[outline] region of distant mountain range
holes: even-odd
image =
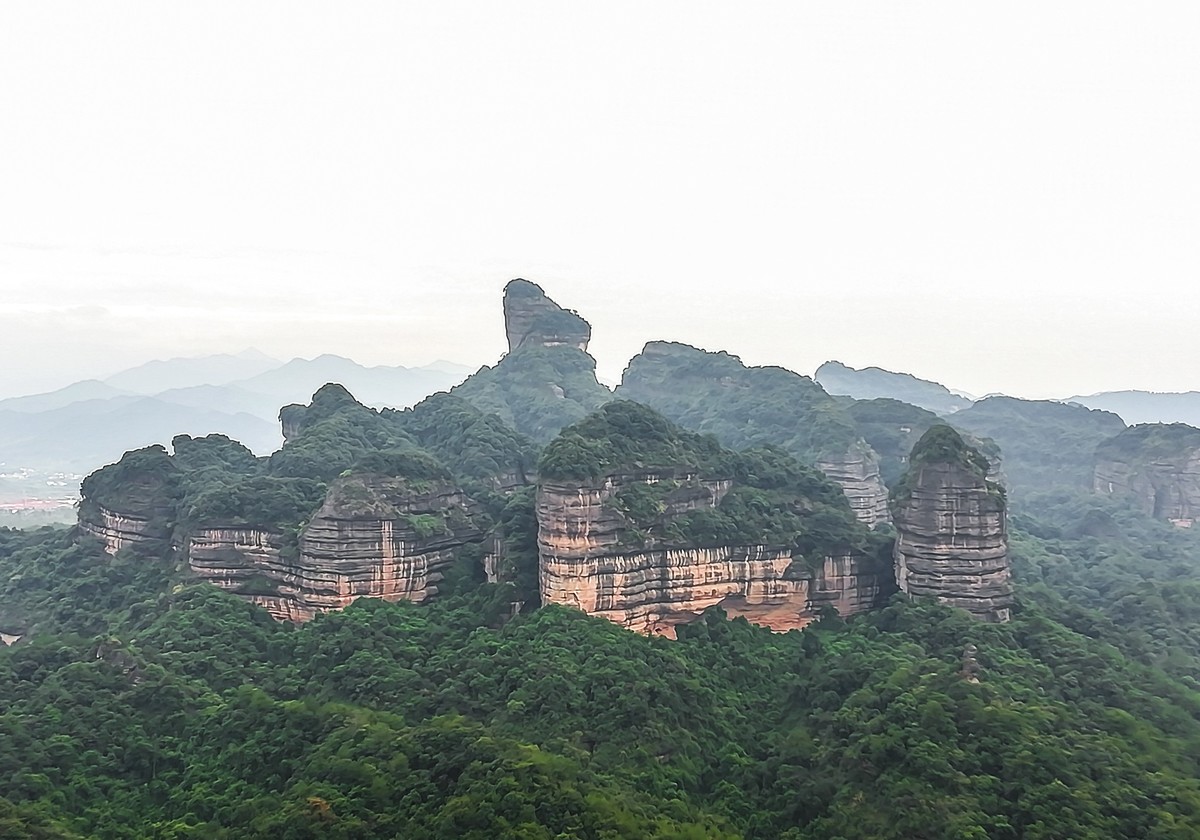
[[[1117,414],[1130,425],[1145,423],[1182,423],[1200,427],[1200,392],[1193,391],[1176,393],[1129,390],[1125,391],[1104,392],[1086,396],[1074,396],[1064,401],[1077,403],[1092,408],[1098,408]]]
[[[119,458],[125,451],[155,443],[167,444],[177,434],[203,435],[217,432],[231,436],[261,454],[271,452],[282,443],[277,416],[282,405],[308,402],[314,392],[328,381],[344,384],[361,402],[377,407],[409,407],[432,393],[453,387],[475,369],[443,360],[423,367],[380,366],[366,367],[344,357],[329,355],[283,362],[253,350],[238,354],[151,361],[101,380],[84,380],[51,392],[0,400],[0,467],[7,472],[23,468],[43,473],[58,472],[85,473]]]
[[[907,402],[944,416],[966,409],[978,401],[936,382],[875,367],[855,369],[836,361],[829,361],[819,367],[814,377],[830,394],[848,396],[858,399],[890,398]],[[1148,423],[1182,423],[1200,427],[1200,392],[1194,391],[1176,393],[1135,390],[1124,390],[1069,397],[1056,402],[1073,403],[1114,413],[1129,425]]]
[[[203,435],[216,432],[232,436],[260,454],[270,453],[282,443],[277,416],[282,405],[308,402],[314,392],[328,381],[342,384],[360,401],[373,407],[408,407],[435,392],[446,390],[461,382],[476,369],[444,360],[420,367],[384,366],[367,367],[335,354],[283,362],[251,349],[242,353],[151,361],[100,380],[84,380],[54,391],[0,400],[0,475],[26,469],[42,474],[62,472],[84,474],[119,458],[125,451],[154,443],[166,444],[177,434]],[[876,367],[856,369],[832,360],[820,366],[814,377],[828,393],[863,400],[886,398],[907,402],[944,417],[975,405],[974,399],[936,382]],[[1117,413],[1127,424],[1181,422],[1200,427],[1200,392],[1168,393],[1123,391],[1071,397],[1060,401]]]
[[[940,415],[946,415],[970,406],[973,401],[952,391],[939,383],[918,378],[910,374],[893,372],[876,367],[855,369],[836,361],[828,361],[818,368],[814,377],[828,393],[863,400],[882,398],[896,399],[925,409]]]

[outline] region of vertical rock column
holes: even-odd
[[[1011,565],[1008,554],[1005,495],[1000,487],[987,479],[988,461],[949,427],[942,425],[931,427],[914,448],[909,471],[892,496],[893,519],[897,532],[894,557],[898,589],[914,597],[935,597],[939,602],[965,609],[982,620],[1001,622],[1009,620],[1012,601]]]
[[[846,453],[836,456],[827,456],[818,461],[816,466],[841,487],[859,521],[871,528],[889,521],[888,494],[880,475],[879,458],[869,447],[863,445],[849,448]]]

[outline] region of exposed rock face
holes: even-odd
[[[114,554],[122,549],[142,547],[152,550],[166,544],[170,537],[174,522],[177,493],[175,468],[164,447],[158,445],[128,452],[118,461],[88,476],[82,483],[78,520],[78,532],[103,540],[107,553]]]
[[[649,473],[610,476],[592,484],[544,482],[539,489],[537,512],[539,527],[540,586],[543,603],[565,604],[608,619],[637,632],[673,636],[677,625],[696,620],[705,609],[718,604],[728,613],[780,631],[802,627],[819,617],[821,606],[834,606],[844,616],[870,609],[886,594],[890,574],[865,558],[854,556],[826,557],[813,569],[789,548],[760,545],[732,545],[700,548],[660,545],[639,540],[627,518],[610,504],[615,493],[630,482],[652,483],[667,478],[683,482],[666,500],[666,517],[717,504],[732,485],[727,481],[704,481],[695,476]]]
[[[1006,503],[1001,489],[986,479],[988,462],[947,426],[933,426],[913,449],[912,464],[901,488],[893,497],[893,519],[898,534],[894,551],[896,581],[901,591],[915,597],[934,597],[940,602],[966,609],[978,618],[990,621],[1008,621],[1012,602],[1012,585],[1007,543]]]
[[[422,602],[435,595],[444,569],[454,562],[462,546],[483,541],[484,535],[472,521],[473,506],[460,491],[450,485],[434,482],[417,489],[402,480],[378,476],[352,476],[335,482],[324,504],[299,536],[299,548],[286,557],[282,535],[258,529],[238,527],[200,529],[189,541],[189,564],[199,575],[266,608],[277,619],[298,622],[309,620],[321,612],[343,608],[359,597]]]
[[[1093,488],[1097,494],[1125,497],[1148,515],[1171,522],[1179,527],[1192,527],[1200,518],[1200,430],[1181,424],[1168,425],[1149,424],[1132,427],[1111,440],[1100,445],[1097,449]]]
[[[816,466],[842,488],[857,518],[866,525],[873,528],[878,524],[890,521],[888,506],[888,493],[880,474],[880,462],[878,456],[867,446],[851,447],[845,455],[837,457],[827,456],[817,462]]]
[[[296,438],[300,432],[307,407],[299,404],[291,404],[281,408],[278,415],[281,426],[281,432],[285,442]]]
[[[510,281],[504,291],[503,307],[509,354],[523,346],[534,344],[545,346],[571,346],[586,352],[591,333],[588,322],[575,313],[561,307],[545,295],[540,286],[522,279]]]
[[[279,582],[287,577],[289,564],[282,559],[283,535],[264,529],[236,525],[225,527],[208,527],[197,529],[190,537],[187,551],[189,565],[196,574],[219,587],[233,592],[264,607],[278,620],[300,620],[297,616],[301,592],[294,590],[281,597]]]
[[[168,528],[162,523],[155,523],[146,518],[130,514],[125,514],[110,510],[98,504],[93,504],[85,507],[81,505],[78,526],[80,532],[101,540],[105,545],[105,550],[110,554],[114,554],[123,549],[160,544],[168,539],[170,535]]]

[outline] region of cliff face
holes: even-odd
[[[1096,463],[1094,474],[1094,489],[1098,494],[1130,497],[1143,512],[1156,518],[1167,520],[1179,527],[1192,527],[1200,517],[1200,451],[1190,451],[1171,458],[1159,458],[1143,463],[1132,463],[1114,460],[1101,460]]]
[[[443,570],[454,562],[463,546],[482,542],[485,534],[472,522],[473,506],[454,486],[433,482],[418,488],[399,479],[376,476],[353,476],[336,481],[324,504],[300,534],[298,551],[284,552],[282,535],[257,529],[236,527],[199,529],[189,541],[189,564],[199,575],[266,608],[277,619],[297,622],[309,620],[321,612],[343,608],[359,597],[422,602],[435,595]]]
[[[1181,424],[1168,425],[1149,424],[1130,428],[1097,448],[1092,487],[1096,493],[1126,498],[1148,515],[1171,522],[1179,527],[1192,527],[1200,517],[1200,430]]]
[[[873,528],[878,524],[890,521],[888,506],[888,493],[881,476],[879,458],[868,446],[853,447],[841,456],[827,456],[818,461],[816,466],[842,488],[857,518],[867,526]]]
[[[541,287],[528,281],[517,279],[510,282],[504,290],[503,309],[509,354],[526,345],[559,346],[570,346],[586,352],[591,333],[589,323],[574,312],[564,309],[547,297]]]
[[[78,520],[79,533],[101,539],[108,553],[113,554],[122,549],[144,547],[151,550],[164,546],[170,538],[174,522],[177,497],[176,470],[164,447],[153,446],[126,453],[121,460],[88,476],[82,483]]]
[[[698,548],[661,544],[641,539],[628,518],[613,506],[614,494],[631,483],[654,483],[667,477],[682,482],[680,489],[666,497],[664,517],[718,504],[731,485],[728,481],[702,481],[693,476],[645,474],[609,476],[595,483],[545,482],[539,489],[537,508],[541,595],[543,602],[565,604],[605,618],[637,632],[673,636],[677,625],[696,620],[705,609],[719,604],[728,613],[780,631],[803,627],[818,617],[821,606],[833,606],[844,616],[871,609],[886,592],[888,574],[865,558],[854,556],[826,557],[813,569],[790,548],[749,544]]]
[[[1012,585],[1007,543],[1006,506],[1002,492],[987,480],[987,460],[966,446],[960,437],[946,426],[934,426],[914,448],[913,463],[899,491],[893,496],[893,518],[897,533],[894,552],[896,581],[901,591],[915,597],[933,597],[943,603],[966,609],[978,618],[990,621],[1008,621],[1012,602]],[[959,454],[948,454],[929,445],[937,435],[952,440]],[[971,461],[957,456],[966,452]]]
[[[296,621],[312,617],[315,613],[301,616],[302,593],[294,588],[284,589],[280,584],[288,574],[289,564],[280,557],[284,542],[283,535],[268,530],[243,526],[198,528],[188,540],[188,561],[191,568],[199,577],[264,607],[275,619]]]
[[[116,554],[119,550],[160,544],[169,539],[169,529],[163,521],[153,522],[148,514],[139,515],[123,513],[111,510],[97,503],[81,506],[78,523],[80,533],[101,539],[108,554]]]

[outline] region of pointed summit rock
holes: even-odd
[[[934,425],[922,437],[912,451],[909,470],[892,493],[892,515],[897,534],[894,553],[896,580],[901,591],[914,597],[932,597],[945,604],[962,608],[983,620],[999,622],[1008,621],[1013,598],[1007,538],[1006,500],[1003,488],[988,479],[989,461],[948,425]]]
[[[561,307],[548,297],[538,284],[518,278],[509,282],[504,289],[503,309],[509,354],[515,352],[518,348],[529,345],[554,346],[571,346],[586,352],[591,333],[590,324],[576,313]]]
[[[540,286],[518,278],[509,282],[504,289],[503,308],[509,351],[496,365],[483,367],[450,391],[483,412],[496,415],[505,423],[538,444],[548,443],[563,427],[579,420],[612,397],[611,391],[596,379],[595,361],[586,351],[591,332],[589,323],[574,312],[562,308],[547,297]]]

